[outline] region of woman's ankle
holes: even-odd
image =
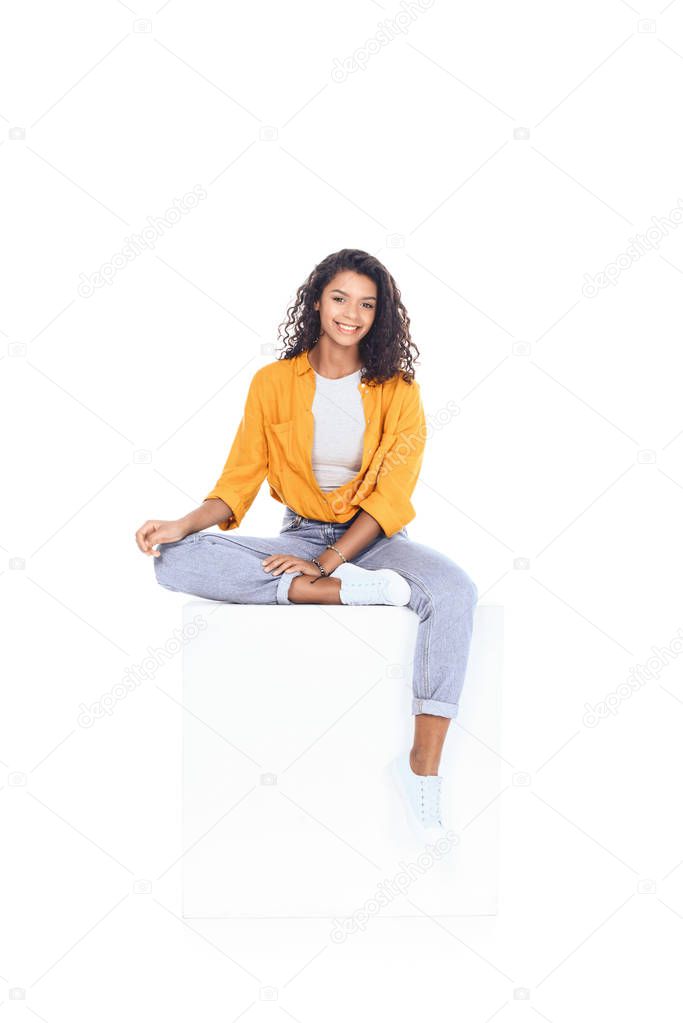
[[[293,579],[289,588],[288,597],[291,603],[308,603],[341,604],[339,596],[342,582],[333,577],[312,576],[301,574]]]
[[[422,775],[434,775],[438,774],[439,758],[422,750],[413,747],[410,752],[409,760],[411,769],[415,774]]]

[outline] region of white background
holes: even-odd
[[[0,160],[3,239],[0,377],[6,493],[0,520],[5,665],[0,734],[4,931],[0,953],[0,1003],[7,1019],[257,1019],[442,1018],[484,1021],[673,1018],[682,1010],[673,976],[683,945],[683,830],[680,819],[682,693],[679,639],[683,441],[679,354],[683,230],[673,223],[632,261],[628,242],[682,206],[680,100],[683,83],[683,2],[435,3],[425,9],[379,2],[226,4],[169,0],[162,5],[64,2],[4,5],[0,49]],[[366,249],[384,262],[399,284],[421,356],[416,368],[428,418],[455,401],[460,414],[430,436],[409,534],[453,556],[477,582],[481,600],[506,606],[506,667],[501,746],[501,910],[496,919],[454,921],[375,919],[355,940],[332,947],[326,922],[294,920],[199,928],[179,917],[180,657],[175,658],[90,729],[79,724],[79,706],[101,698],[176,627],[184,597],[161,590],[132,537],[145,518],[177,518],[202,501],[222,469],[252,373],[272,359],[277,326],[315,263],[343,246]],[[199,184],[207,197],[87,298],[77,289],[156,218]],[[584,716],[652,657],[654,647],[669,649],[665,661],[591,727]],[[282,511],[263,487],[242,532],[277,533]],[[588,295],[583,284],[621,258],[615,282]],[[393,23],[394,40],[378,42],[384,21]],[[139,879],[151,881],[151,894],[134,894]],[[337,82],[333,69],[357,66]]]

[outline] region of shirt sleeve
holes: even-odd
[[[222,472],[214,487],[203,499],[220,498],[232,509],[233,518],[217,523],[221,531],[237,528],[256,496],[267,473],[268,461],[259,373],[252,378],[246,399],[243,414]]]
[[[405,395],[399,416],[395,439],[386,453],[379,470],[374,490],[359,505],[380,524],[387,538],[392,536],[415,517],[415,511],[411,499],[422,466],[426,437],[426,422],[418,383],[414,380],[406,386]]]

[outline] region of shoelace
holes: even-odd
[[[423,825],[427,826],[440,825],[441,821],[440,799],[441,795],[441,785],[442,779],[440,775],[433,777],[425,777],[421,779],[419,797],[420,813]]]

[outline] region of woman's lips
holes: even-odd
[[[349,327],[345,325],[341,324],[336,321],[334,321],[339,330],[343,333],[348,334],[352,334],[359,329],[357,326],[353,327]]]

